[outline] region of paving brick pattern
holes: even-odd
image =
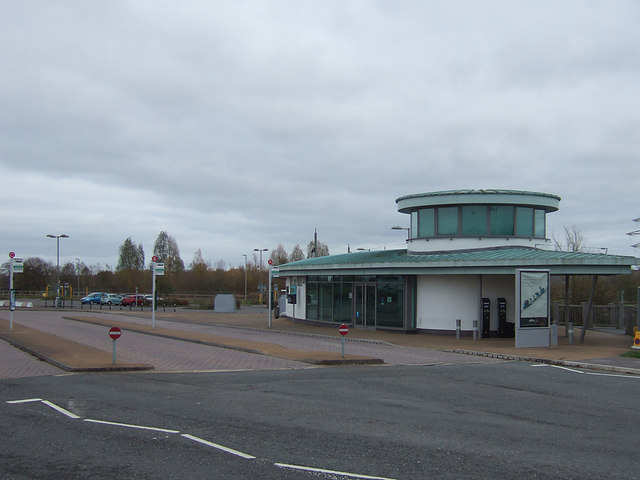
[[[223,370],[264,369],[309,368],[309,364],[209,346],[124,331],[117,343],[117,362],[152,364],[156,371],[200,371]],[[49,312],[32,312],[28,318],[20,319],[23,325],[48,333],[64,337],[69,340],[108,352],[112,352],[112,342],[105,327],[63,319],[61,314],[56,315]]]
[[[176,372],[181,371],[206,371],[263,369],[312,368],[307,363],[242,352],[234,350],[158,337],[125,330],[117,343],[117,360],[121,362],[152,364],[156,371]],[[322,335],[299,335],[281,332],[213,325],[205,325],[163,320],[156,320],[157,327],[213,334],[236,339],[244,339],[277,344],[292,349],[307,351],[341,351],[341,341],[339,337],[332,338]],[[500,360],[474,356],[461,355],[430,349],[394,346],[378,342],[367,342],[347,340],[345,352],[349,354],[382,358],[387,365],[421,365],[467,363],[492,363]],[[112,343],[106,327],[64,319],[63,316],[74,316],[71,312],[33,311],[26,315],[21,315],[18,321],[25,326],[63,337],[69,340],[108,352],[112,352]],[[0,363],[7,367],[0,367],[0,379],[15,376],[46,375],[60,373],[60,370],[0,342],[4,348],[0,349]],[[118,320],[149,325],[151,319],[118,315]],[[102,318],[115,318],[109,314],[92,312],[91,316]]]
[[[38,359],[29,354],[22,351],[5,342],[0,340],[0,379],[16,378],[51,375],[65,373],[56,367]]]

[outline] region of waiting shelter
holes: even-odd
[[[480,337],[516,337],[516,346],[547,346],[552,332],[550,313],[550,276],[591,275],[596,280],[599,275],[630,274],[632,266],[640,264],[639,258],[599,253],[554,251],[546,234],[546,216],[558,210],[561,197],[544,193],[508,190],[454,190],[408,195],[396,199],[398,212],[409,215],[407,249],[364,251],[304,259],[279,266],[279,277],[286,277],[287,304],[286,315],[297,320],[352,325],[356,328],[382,329],[409,332],[473,334],[476,329]]]

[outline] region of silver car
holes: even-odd
[[[122,300],[122,296],[117,294],[106,293],[101,296],[101,301],[100,303],[104,305],[121,305]]]

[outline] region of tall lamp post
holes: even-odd
[[[243,254],[241,255],[245,257],[245,269],[244,274],[245,278],[244,289],[244,298],[245,304],[247,301],[247,254]]]
[[[410,228],[406,227],[396,226],[391,227],[392,230],[406,230],[407,232],[407,239],[409,239],[410,233]]]
[[[59,253],[60,249],[59,247],[60,241],[59,243],[60,238],[69,238],[69,235],[63,234],[59,235],[55,235],[47,234],[46,237],[51,238],[55,238],[57,246],[57,258],[56,281],[56,297],[55,304],[57,307],[57,301],[58,301],[60,285],[59,278]]]
[[[76,264],[77,284],[77,294],[78,298],[81,298],[80,293],[80,259],[78,258],[76,258]]]
[[[260,290],[259,299],[259,303],[262,304],[262,293],[264,286],[263,288],[262,277],[262,252],[264,252],[268,250],[267,248],[261,249],[256,248],[254,251],[260,252],[260,283],[259,292]]]

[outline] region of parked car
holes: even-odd
[[[94,292],[82,298],[81,301],[82,304],[100,304],[101,302],[102,296],[105,294],[102,292]]]
[[[144,296],[147,303],[153,303],[153,295],[151,294],[146,294]],[[156,301],[159,302],[163,301],[164,300],[160,297],[157,297]]]
[[[120,305],[122,301],[122,296],[117,294],[112,294],[106,293],[108,294],[103,294],[101,298],[101,304],[106,305]]]
[[[138,305],[139,306],[144,305],[145,301],[145,299],[143,295],[128,295],[121,299],[121,305],[126,306],[134,305]]]

